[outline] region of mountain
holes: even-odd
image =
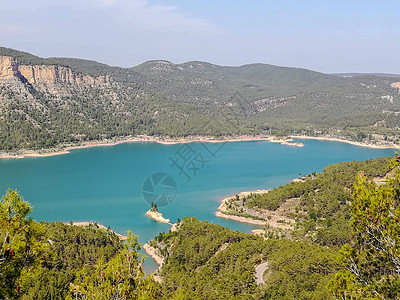
[[[383,139],[397,142],[400,123],[397,116],[400,111],[400,80],[390,75],[364,75],[347,77],[325,74],[304,69],[281,67],[263,64],[253,64],[236,67],[219,66],[204,62],[195,61],[179,64],[161,60],[149,61],[131,68],[113,67],[93,61],[69,58],[41,58],[25,52],[0,47],[0,150],[35,149],[48,148],[67,143],[142,134],[158,136],[170,136],[207,135],[220,136],[246,134],[304,134],[313,135],[330,134],[360,141]]]

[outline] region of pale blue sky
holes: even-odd
[[[337,0],[333,1],[318,0],[289,1],[189,0],[71,0],[67,1],[47,0],[0,0],[0,45],[26,51],[43,57],[62,56],[92,59],[109,64],[129,67],[151,59],[165,59],[177,63],[193,60],[201,60],[222,65],[238,65],[257,62],[306,68],[324,72],[373,72],[400,73],[400,1]]]

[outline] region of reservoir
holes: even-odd
[[[151,200],[145,192],[150,188],[145,180],[155,174],[165,174],[175,183],[167,192],[170,201],[160,203],[159,210],[174,223],[179,218],[189,216],[245,232],[250,232],[255,226],[218,218],[214,214],[222,198],[243,191],[274,188],[287,183],[301,175],[322,171],[325,166],[342,161],[365,160],[382,156],[393,156],[396,150],[366,148],[338,142],[310,140],[295,140],[303,143],[305,147],[296,147],[261,141],[218,143],[198,143],[167,145],[155,143],[127,143],[114,146],[72,150],[70,154],[46,157],[0,160],[0,191],[3,196],[8,188],[17,189],[26,201],[30,202],[34,208],[31,216],[38,221],[95,221],[109,227],[124,235],[129,229],[139,236],[139,241],[143,243],[151,239],[159,233],[169,231],[170,225],[158,223],[148,218],[145,213],[150,207]],[[165,188],[154,183],[154,194],[163,193]]]

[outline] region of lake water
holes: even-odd
[[[264,141],[234,142],[223,144],[202,144],[198,143],[169,145],[163,145],[155,143],[136,143],[122,144],[115,146],[73,150],[70,154],[41,158],[28,158],[17,160],[0,160],[0,191],[3,196],[8,188],[17,189],[25,199],[34,206],[32,217],[39,221],[75,221],[92,220],[110,227],[124,235],[129,228],[139,236],[139,241],[144,243],[160,233],[168,231],[171,226],[153,221],[144,214],[151,207],[144,199],[142,193],[143,184],[147,177],[155,173],[166,173],[176,182],[177,189],[176,196],[170,204],[159,209],[172,222],[187,215],[249,233],[254,226],[217,218],[214,214],[221,198],[243,191],[261,189],[269,189],[286,183],[302,174],[321,172],[326,165],[348,160],[364,160],[381,156],[392,156],[395,151],[390,149],[372,149],[336,142],[302,140],[304,147],[292,147]],[[154,269],[155,263],[148,259],[145,267],[147,271]],[[162,194],[164,190],[155,189],[154,194]],[[169,190],[169,196],[174,191]]]

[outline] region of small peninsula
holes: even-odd
[[[163,214],[158,211],[158,208],[156,204],[152,202],[151,204],[151,208],[150,210],[146,212],[146,215],[150,217],[152,219],[158,222],[162,223],[166,223],[172,225],[173,225],[170,220],[171,219],[164,218]]]

